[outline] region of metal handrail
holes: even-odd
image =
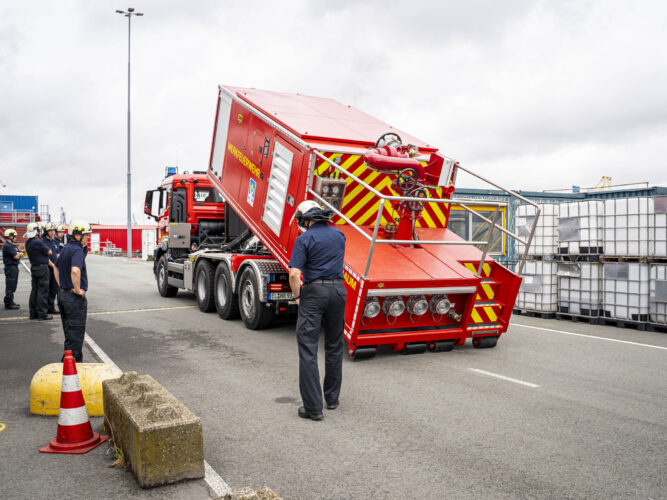
[[[452,241],[430,240],[390,240],[377,238],[381,220],[385,205],[387,200],[402,201],[414,201],[422,203],[437,203],[459,205],[468,211],[487,221],[495,227],[498,227],[495,221],[491,222],[458,200],[386,195],[377,190],[358,177],[344,169],[323,155],[317,149],[312,152],[347,177],[351,178],[382,200],[380,204],[372,238],[339,210],[316,193],[312,188],[308,188],[308,192],[320,202],[353,227],[358,232],[371,243],[363,278],[367,278],[374,249],[376,243],[401,244],[415,244],[466,245],[481,245],[485,247],[484,257],[486,256],[492,233],[490,229],[486,241]],[[496,207],[496,218],[501,204],[497,202],[474,202],[479,206]],[[477,275],[480,277],[484,259],[480,263]]]
[[[541,211],[538,204],[533,202],[522,196],[510,190],[508,190],[481,176],[459,165],[458,165],[456,170],[460,169],[497,188],[512,196],[521,200],[527,204],[532,205],[537,210],[534,218],[532,227],[527,242],[510,232],[506,231],[501,227],[500,229],[514,239],[524,244],[525,246],[524,252],[520,262],[518,273],[520,276],[523,271],[530,247],[534,235]],[[487,222],[491,222],[488,219],[484,218]]]

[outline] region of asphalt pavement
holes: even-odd
[[[197,310],[193,295],[181,292],[174,298],[162,298],[157,294],[151,263],[90,255],[88,261],[90,287],[87,333],[122,370],[150,374],[202,419],[206,460],[232,488],[268,486],[287,499],[400,498],[667,498],[667,334],[517,316],[495,349],[474,349],[469,343],[451,352],[404,356],[383,350],[373,359],[356,362],[346,359],[340,405],[320,422],[299,419],[298,362],[293,320],[263,331],[247,331],[240,320],[228,321]],[[125,471],[107,467],[112,461],[105,444],[84,456],[46,455],[37,452],[56,432],[56,418],[32,416],[27,412],[30,378],[43,365],[61,360],[63,335],[60,321],[38,322],[27,320],[28,275],[22,268],[17,299],[24,307],[18,311],[0,311],[0,425],[0,498],[208,498],[216,495],[204,479],[143,491]],[[87,347],[83,361],[100,361]]]

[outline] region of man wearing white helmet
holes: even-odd
[[[18,269],[19,260],[23,255],[19,252],[15,244],[17,233],[14,229],[7,229],[4,233],[6,240],[2,248],[2,252],[5,277],[5,292],[4,301],[5,309],[18,309],[21,307],[14,302],[14,294],[17,287],[19,270]]]
[[[85,259],[87,251],[87,245],[88,235],[92,233],[90,225],[84,221],[72,221],[68,227],[68,243],[61,252],[57,262],[57,269],[56,276],[59,282],[58,303],[65,337],[64,350],[71,350],[76,362],[81,362],[83,358],[82,349],[84,341],[87,312],[87,303],[86,292],[88,288],[88,283]]]
[[[324,325],[325,341],[325,374],[323,388],[327,409],[334,410],[338,405],[342,379],[343,340],[344,314],[347,294],[343,280],[343,271],[345,247],[345,237],[343,232],[327,223],[333,214],[332,210],[325,210],[312,200],[307,200],[298,205],[294,215],[299,227],[306,230],[296,240],[291,254],[289,280],[293,295],[299,305],[296,329],[299,351],[299,384],[303,405],[298,411],[299,417],[318,421],[323,419],[323,406],[317,355],[321,326]],[[301,276],[305,284],[301,288]]]
[[[48,257],[53,253],[39,237],[40,228],[37,223],[31,223],[27,225],[26,239],[26,249],[31,265],[31,280],[32,284],[29,305],[29,313],[30,319],[37,320],[50,320],[54,318],[48,312],[49,267],[54,265]]]
[[[49,222],[44,225],[42,240],[45,244],[52,252],[49,256],[49,259],[54,265],[49,267],[49,282],[48,299],[47,301],[49,314],[56,314],[55,305],[55,299],[57,295],[59,287],[54,275],[55,265],[60,250],[58,243],[55,238],[56,232],[56,226],[53,222]]]
[[[55,238],[57,243],[58,243],[58,254],[63,249],[65,244],[66,244],[64,235],[65,227],[64,225],[58,225],[56,228],[56,234]]]

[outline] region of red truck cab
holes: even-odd
[[[144,211],[146,215],[155,219],[158,224],[156,235],[156,260],[167,251],[170,225],[182,223],[190,224],[191,240],[193,247],[197,248],[208,243],[214,243],[224,232],[224,223],[225,205],[224,200],[209,180],[205,172],[199,172],[178,174],[168,167],[165,178],[157,189],[146,192]],[[190,248],[181,250],[194,250]]]

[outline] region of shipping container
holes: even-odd
[[[37,213],[39,209],[38,196],[10,195],[0,195],[0,212],[4,213],[13,212],[28,212]]]
[[[107,248],[120,248],[122,252],[127,252],[127,226],[119,225],[91,225],[94,234],[99,234],[99,238],[100,250],[103,251]],[[132,228],[132,252],[140,253],[142,250],[142,230],[156,230],[156,225],[134,225]],[[88,243],[89,249],[92,249],[92,238],[90,238]]]

